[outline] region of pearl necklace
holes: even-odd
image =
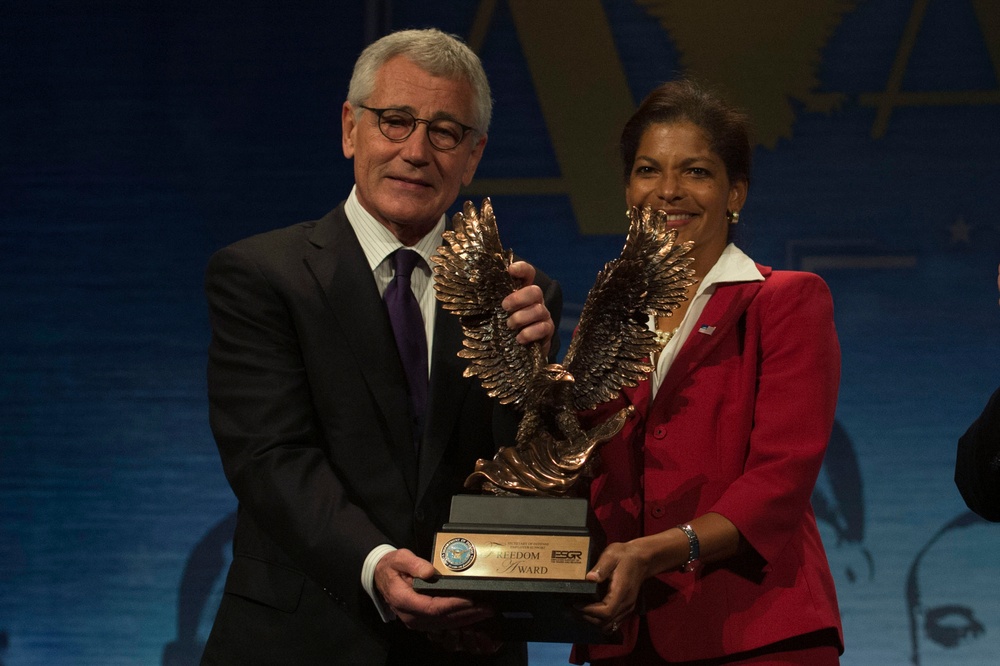
[[[679,327],[676,327],[669,331],[654,330],[655,338],[661,349],[667,345],[667,344],[677,332]]]
[[[657,343],[660,347],[659,350],[653,352],[650,356],[650,360],[655,367],[658,363],[660,353],[678,331],[679,326],[669,331],[663,331],[656,328],[653,332]]]

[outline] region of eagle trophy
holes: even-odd
[[[615,397],[623,387],[634,387],[655,368],[650,359],[661,347],[647,323],[650,315],[667,316],[686,299],[686,288],[695,282],[687,254],[694,243],[675,244],[677,231],[668,227],[664,212],[634,207],[627,213],[630,221],[627,238],[620,256],[604,265],[587,297],[577,329],[562,364],[547,364],[540,341],[526,346],[516,342],[516,331],[508,329],[501,301],[519,286],[508,272],[514,253],[502,247],[489,197],[478,212],[471,201],[466,201],[462,212],[456,213],[434,260],[435,293],[443,308],[460,317],[464,332],[463,347],[457,355],[470,361],[463,376],[477,376],[489,396],[523,411],[514,446],[501,448],[492,460],[479,460],[464,485],[499,495],[568,496],[599,446],[619,432],[635,408],[628,406],[589,430],[583,427],[577,415]]]

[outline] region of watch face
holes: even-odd
[[[441,558],[446,567],[452,571],[463,571],[472,566],[476,558],[476,552],[475,547],[469,540],[462,538],[454,538],[445,543],[442,549]]]
[[[684,573],[693,573],[699,571],[702,567],[701,561],[697,559],[687,561],[682,567],[681,570]]]

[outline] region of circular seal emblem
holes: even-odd
[[[449,570],[458,572],[463,571],[472,566],[476,558],[476,551],[475,547],[471,542],[464,538],[454,538],[445,543],[442,549],[441,556],[442,561]]]

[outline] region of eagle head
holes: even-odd
[[[540,377],[543,377],[547,382],[554,383],[563,382],[572,384],[575,380],[571,373],[559,364],[553,363],[543,367],[539,373]]]
[[[540,368],[533,378],[527,391],[526,404],[536,406],[561,404],[568,397],[566,393],[571,387],[575,380],[571,373],[560,364],[550,364]]]

